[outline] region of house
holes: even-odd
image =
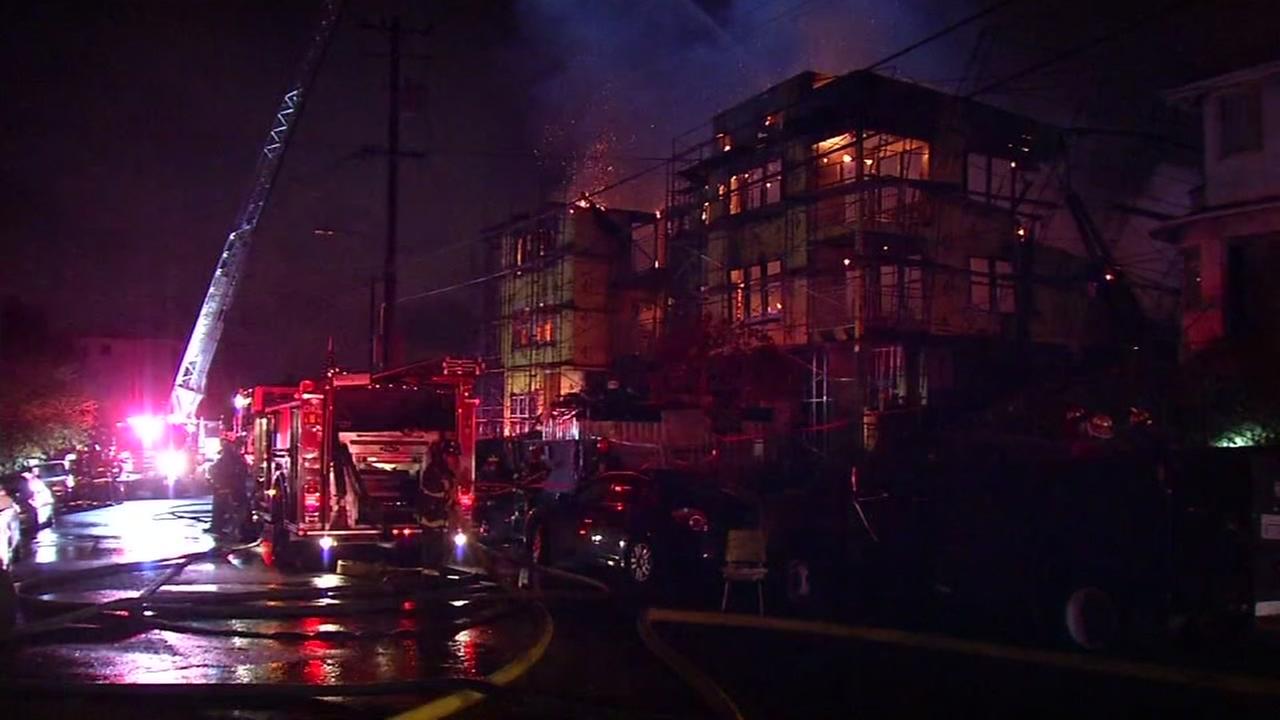
[[[79,369],[79,378],[87,394],[99,404],[98,417],[109,423],[119,422],[132,415],[167,413],[176,370],[184,347],[180,341],[162,338],[107,336],[78,337],[75,342]]]
[[[1280,265],[1280,60],[1196,82],[1168,92],[1166,97],[1173,103],[1199,112],[1203,134],[1203,185],[1195,195],[1195,209],[1154,229],[1154,235],[1176,245],[1183,254],[1181,341],[1184,358],[1225,339],[1253,341],[1276,336],[1280,328],[1280,292],[1269,273]]]
[[[585,199],[571,203],[550,203],[530,214],[519,215],[486,230],[490,282],[486,296],[485,354],[488,371],[479,385],[481,436],[488,437],[512,436],[541,429],[551,406],[565,395],[600,393],[626,359],[643,355],[652,344],[664,311],[661,277],[666,259],[656,213],[607,208]]]
[[[805,71],[714,116],[707,135],[675,153],[666,230],[673,277],[697,276],[697,285],[673,283],[675,315],[736,327],[759,343],[781,350],[795,372],[772,382],[779,424],[806,429],[818,449],[833,447],[832,435],[869,448],[920,420],[925,408],[963,407],[989,400],[1009,382],[1009,372],[1031,367],[1042,357],[1066,356],[1089,342],[1088,312],[1094,279],[1082,257],[1037,240],[1041,222],[1058,207],[1040,197],[1060,148],[1059,132],[1032,119],[920,85],[868,72],[831,76]]]

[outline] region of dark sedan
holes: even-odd
[[[722,559],[726,530],[754,525],[755,519],[751,503],[716,486],[710,479],[679,470],[659,469],[636,472],[605,472],[586,481],[573,492],[539,504],[529,516],[527,542],[534,560],[542,564],[559,563],[621,571],[627,582],[644,587],[673,576],[709,577],[717,570]]]

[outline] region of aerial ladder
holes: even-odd
[[[205,393],[208,372],[223,330],[226,315],[234,298],[255,231],[281,166],[283,159],[322,60],[328,48],[342,10],[343,0],[325,0],[321,19],[293,82],[282,98],[257,161],[253,183],[227,238],[176,374],[170,401],[171,419],[177,422],[191,422]]]

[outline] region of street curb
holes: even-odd
[[[537,641],[527,650],[510,663],[485,677],[485,680],[496,685],[505,686],[523,675],[542,658],[548,648],[554,632],[554,623],[549,612],[542,604],[537,605],[543,626],[543,630]],[[470,690],[460,690],[438,698],[402,713],[393,716],[393,720],[435,720],[446,717],[474,705],[485,698],[484,694]]]

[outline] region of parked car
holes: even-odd
[[[20,514],[18,502],[4,489],[0,488],[0,574],[10,571],[17,556],[22,536]]]
[[[77,482],[65,461],[49,461],[31,466],[28,472],[43,482],[56,499],[63,500],[76,493]]]
[[[44,482],[29,473],[21,472],[0,476],[0,487],[17,503],[21,525],[24,535],[34,534],[38,530],[52,525],[54,512],[54,496]]]
[[[527,545],[534,560],[541,564],[559,563],[621,572],[624,579],[634,586],[649,586],[670,577],[713,578],[721,564],[726,533],[731,528],[755,526],[755,512],[751,503],[718,487],[712,479],[679,470],[657,469],[636,472],[616,471],[601,473],[583,482],[574,492],[554,497],[547,496],[535,502],[527,521]]]

